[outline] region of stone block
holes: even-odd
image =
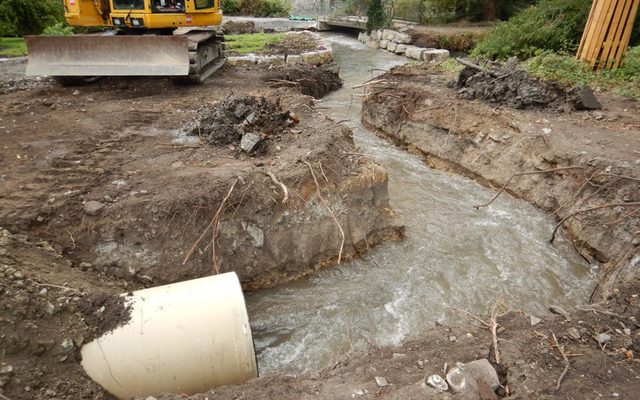
[[[405,54],[405,53],[407,46],[408,45],[402,44],[397,44],[395,51],[396,54],[401,54],[401,55]]]
[[[444,49],[425,49],[422,59],[426,62],[442,62],[449,58],[450,54],[448,50]]]
[[[418,60],[422,61],[423,59],[423,55],[426,50],[426,49],[420,47],[414,46],[407,46],[405,53],[405,56]]]
[[[370,39],[365,44],[370,48],[378,48],[378,40]]]
[[[386,49],[391,52],[395,52],[398,45],[398,44],[392,41],[389,41],[387,44],[387,45]]]
[[[394,41],[395,39],[395,37],[398,32],[394,30],[389,29],[385,29],[383,30],[382,39],[390,41]]]
[[[378,46],[379,44],[379,48],[384,49],[386,49],[387,45],[389,41],[384,39],[382,40],[380,40]]]
[[[406,33],[396,32],[396,34],[393,40],[397,43],[402,44],[407,44],[411,43],[412,37],[408,34]]]

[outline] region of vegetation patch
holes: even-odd
[[[550,50],[558,52],[575,52],[582,36],[591,6],[591,2],[582,0],[540,0],[537,4],[526,9],[505,22],[500,22],[478,43],[471,56],[482,56],[493,59],[506,59],[515,55],[522,60],[532,57],[542,50]],[[631,43],[637,43],[640,38],[640,24],[636,24],[632,37]]]
[[[245,54],[259,52],[265,49],[268,45],[272,45],[283,41],[285,37],[285,33],[276,33],[272,34],[260,33],[255,34],[248,34],[226,35],[225,38],[227,52],[231,54],[238,54],[243,55]]]
[[[289,2],[285,0],[224,0],[222,3],[222,10],[224,14],[231,15],[249,15],[257,17],[284,17],[288,16],[291,10],[291,6]]]
[[[532,75],[543,80],[559,82],[568,85],[574,86],[585,84],[600,90],[612,90],[617,93],[640,100],[640,45],[629,49],[621,67],[615,70],[593,71],[587,63],[577,60],[573,56],[559,54],[548,51],[541,51],[525,63],[525,69]]]
[[[23,56],[27,54],[26,45],[24,39],[20,38],[9,38],[5,37],[0,39],[0,57],[14,57]]]

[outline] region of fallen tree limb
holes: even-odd
[[[282,204],[286,204],[287,201],[289,197],[289,193],[287,187],[280,181],[277,178],[272,172],[268,171],[266,173],[271,179],[273,183],[280,186],[283,192],[283,197]]]
[[[464,66],[483,72],[488,73],[493,76],[497,75],[493,72],[477,64],[476,64],[464,59],[455,57],[457,58],[454,58],[456,61]]]
[[[338,264],[340,263],[343,251],[345,240],[345,235],[344,231],[339,222],[335,214],[331,208],[328,203],[324,198],[321,193],[321,189],[313,169],[310,163],[306,161],[303,162],[308,166],[317,189],[317,193],[320,200],[330,213],[330,214],[338,228],[340,232],[341,236],[341,243],[339,252],[338,257]]]
[[[528,175],[542,174],[566,170],[581,169],[586,169],[582,166],[570,166],[568,167],[563,167],[545,170],[537,171],[532,171],[514,174],[510,176],[506,183],[502,186],[498,192],[489,202],[482,204],[474,206],[474,208],[478,209],[486,207],[493,203],[502,193],[514,177]]]
[[[617,207],[634,207],[640,206],[640,202],[628,202],[626,203],[610,203],[598,206],[588,208],[576,211],[571,213],[558,222],[555,227],[551,236],[550,243],[553,243],[555,239],[558,230],[566,221],[575,216],[581,214],[588,212],[595,211],[601,209]]]

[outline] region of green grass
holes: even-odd
[[[525,68],[530,74],[543,80],[554,81],[573,86],[585,84],[597,89],[613,90],[614,92],[640,100],[640,45],[629,49],[623,64],[620,68],[614,70],[592,71],[588,64],[577,60],[571,55],[563,55],[547,51],[539,52],[525,63]]]
[[[0,57],[14,57],[23,56],[27,54],[26,45],[23,38],[16,38],[0,37]]]
[[[282,33],[269,34],[263,33],[258,33],[256,34],[248,34],[226,35],[225,36],[226,49],[230,51],[243,55],[243,54],[254,53],[264,49],[268,45],[278,43],[284,40],[286,34]]]

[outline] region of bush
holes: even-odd
[[[30,34],[39,34],[46,28],[59,22],[63,22],[64,9],[60,0],[0,0],[0,36],[20,36]]]
[[[535,0],[424,0],[427,5],[423,18],[425,22],[434,22],[439,23],[465,19],[472,21],[480,21],[496,19],[506,19],[520,11],[525,7],[535,2]]]
[[[237,14],[240,10],[240,4],[238,0],[222,0],[222,5],[221,3],[223,15],[224,14]]]
[[[521,12],[506,22],[498,23],[484,38],[473,51],[472,56],[482,55],[491,58],[506,58],[514,56],[524,59],[533,56],[538,50],[550,50],[564,52],[575,52],[582,36],[592,3],[582,0],[540,0],[536,6],[532,6]],[[636,22],[631,40],[632,45],[640,40],[640,24]]]
[[[483,55],[492,58],[506,58],[514,56],[524,59],[533,56],[538,50],[574,51],[582,35],[590,9],[590,3],[583,0],[541,0],[536,6],[532,6],[505,22],[498,23],[484,38],[473,51],[472,56]]]
[[[62,22],[59,22],[44,29],[42,33],[43,35],[58,36],[68,36],[74,34],[74,28]]]
[[[629,49],[620,68],[613,70],[593,71],[587,63],[577,60],[572,56],[559,54],[549,51],[540,51],[528,61],[525,67],[530,74],[541,79],[558,82],[572,86],[587,84],[597,88],[612,89],[621,94],[633,97],[640,100],[640,45]]]
[[[367,18],[366,27],[367,33],[371,33],[371,31],[384,27],[387,21],[381,0],[371,0],[368,6],[367,11]]]
[[[251,15],[257,17],[285,17],[289,15],[291,8],[291,6],[289,2],[285,0],[238,0],[239,2],[238,9],[240,14],[245,15]]]

